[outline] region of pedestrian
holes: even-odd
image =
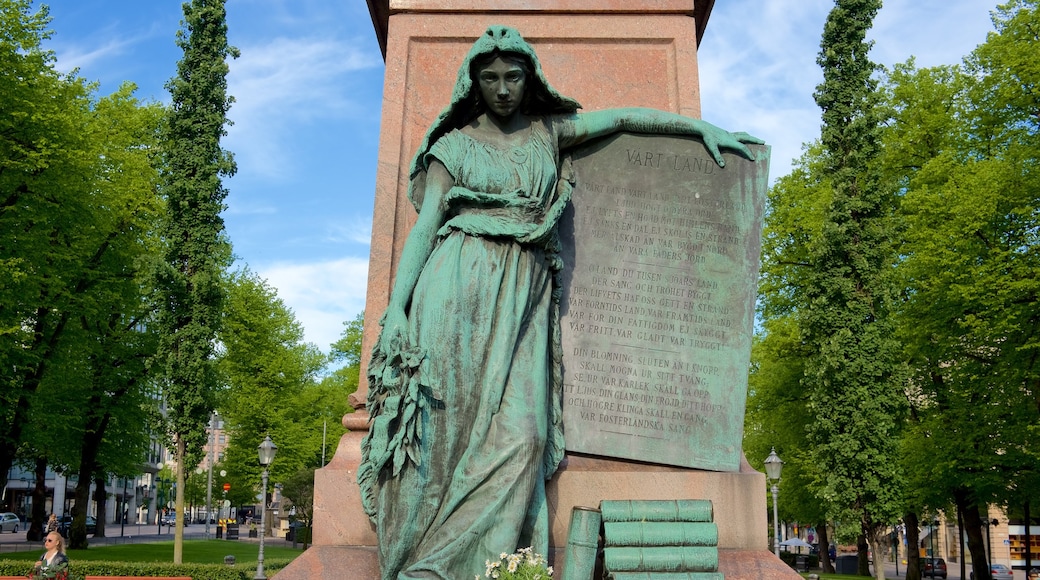
[[[65,553],[64,538],[55,531],[47,533],[44,544],[46,551],[35,563],[32,571],[29,576],[33,580],[68,580],[69,561]]]
[[[51,513],[45,528],[45,534],[48,534],[52,532],[57,532],[59,529],[59,523],[57,518],[55,514]]]

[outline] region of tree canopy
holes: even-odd
[[[162,206],[156,192],[155,160],[158,128],[164,110],[158,105],[139,102],[133,95],[135,87],[127,83],[110,96],[98,98],[95,86],[76,76],[57,73],[52,52],[43,49],[49,18],[45,6],[32,13],[28,1],[2,0],[0,4],[0,161],[0,366],[6,370],[0,376],[0,479],[5,479],[14,461],[80,473],[83,490],[78,507],[86,504],[86,487],[96,475],[134,471],[132,450],[143,448],[148,436],[141,406],[147,385],[145,361],[154,351],[142,273],[155,249],[154,221]],[[72,546],[85,546],[85,511],[72,527]],[[32,530],[41,531],[43,513],[34,504]],[[114,453],[116,436],[124,454]]]
[[[777,448],[796,471],[815,472],[811,499],[795,493],[780,497],[789,518],[810,518],[812,504],[822,502],[843,522],[851,515],[833,507],[873,505],[877,522],[887,522],[902,510],[909,526],[942,510],[955,519],[952,507],[962,514],[977,578],[987,573],[982,521],[989,503],[1015,511],[1038,492],[1036,433],[1040,430],[1040,384],[1037,380],[1038,258],[1040,111],[1040,6],[1036,0],[1013,0],[993,11],[994,32],[959,65],[918,68],[912,60],[876,75],[860,35],[876,7],[874,2],[838,2],[825,30],[820,59],[826,73],[817,95],[825,116],[820,141],[810,144],[790,175],[779,178],[769,195],[760,290],[761,331],[754,348],[746,446],[760,456],[769,440],[809,451],[801,454]]]

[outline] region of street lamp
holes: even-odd
[[[206,499],[206,509],[205,538],[210,540],[210,524],[212,509],[213,465],[216,459],[215,448],[217,414],[214,411],[210,416],[209,441],[210,449],[207,458],[207,464],[208,473]]]
[[[988,519],[982,522],[982,524],[986,529],[986,538],[987,560],[991,565],[993,561],[992,558],[991,533],[991,528],[999,525],[999,520],[995,519],[990,520]]]
[[[259,464],[263,467],[262,478],[262,482],[260,536],[257,570],[253,580],[266,580],[263,568],[264,555],[265,523],[266,501],[266,492],[269,474],[268,469],[274,458],[277,448],[269,436],[266,436],[263,442],[258,446]]]
[[[779,490],[778,483],[781,477],[783,462],[776,453],[774,447],[769,455],[764,462],[767,477],[772,483],[771,489],[773,502],[774,536],[774,553],[779,559],[780,555],[780,536],[777,503]]]
[[[937,558],[936,550],[937,542],[935,535],[939,525],[939,521],[933,518],[928,524],[929,526],[929,536],[930,550],[929,557],[931,565],[930,577],[935,578]]]
[[[157,534],[162,534],[162,525],[163,507],[166,501],[165,484],[169,482],[160,474],[165,465],[161,462],[157,464],[158,470],[156,474],[156,508]]]

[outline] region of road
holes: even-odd
[[[900,562],[898,568],[898,575],[895,563],[890,562],[885,562],[885,578],[906,578],[906,565]],[[948,575],[947,580],[961,580],[960,567],[960,562],[951,562],[947,561],[948,571]],[[1014,570],[1014,580],[1025,580],[1025,572],[1021,570]],[[965,578],[970,577],[971,571],[970,565],[966,569]],[[927,576],[926,580],[931,580]]]

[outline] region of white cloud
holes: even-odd
[[[737,0],[734,4],[717,5],[709,21],[699,56],[699,71],[702,90],[702,114],[705,119],[731,131],[742,130],[761,138],[772,146],[771,180],[789,172],[791,160],[800,155],[802,143],[812,139],[818,134],[820,115],[811,94],[823,76],[815,60],[824,19],[832,2],[820,0],[774,0],[766,3],[750,0]]]
[[[801,155],[802,145],[819,137],[820,111],[813,99],[813,92],[822,79],[822,73],[816,61],[824,23],[833,3],[829,0],[730,0],[716,4],[709,21],[698,59],[704,118],[728,130],[743,130],[763,139],[772,146],[771,181],[790,172],[791,161]],[[980,43],[991,28],[989,12],[995,4],[976,0],[886,0],[868,36],[876,42],[870,56],[877,63],[890,66],[916,55],[918,66],[956,64]]]
[[[352,216],[349,224],[338,225],[330,227],[325,241],[332,243],[355,243],[367,245],[371,244],[372,230],[372,215],[363,215],[365,216],[356,215]]]
[[[327,353],[331,344],[340,338],[344,321],[351,320],[364,309],[367,281],[368,259],[348,257],[341,259],[321,262],[301,263],[278,263],[257,267],[256,272],[277,290],[278,295],[293,312],[305,329],[306,340],[313,343]]]
[[[110,36],[102,45],[85,47],[77,44],[57,44],[55,51],[58,58],[57,66],[58,70],[69,71],[78,68],[82,70],[90,69],[96,63],[122,55],[131,47],[141,41],[144,37],[128,37]]]
[[[989,13],[996,7],[996,1],[967,1],[951,2],[947,0],[902,0],[887,2],[876,18],[870,36],[876,41],[872,53],[872,58],[879,63],[890,65],[907,60],[911,55],[915,56],[917,65],[922,67],[960,63],[962,58],[986,39],[986,34],[993,29]]]
[[[301,124],[319,121],[325,123],[348,116],[361,114],[365,107],[350,96],[351,74],[382,65],[371,53],[343,40],[327,38],[279,38],[259,44],[240,45],[241,56],[231,62],[228,78],[229,92],[236,99],[228,115],[234,124],[229,129],[226,147],[235,151],[240,170],[255,175],[274,177],[291,175],[295,133]]]
[[[275,215],[279,209],[270,204],[264,203],[250,203],[242,199],[242,196],[235,196],[233,195],[228,198],[228,206],[227,213],[231,215]]]

